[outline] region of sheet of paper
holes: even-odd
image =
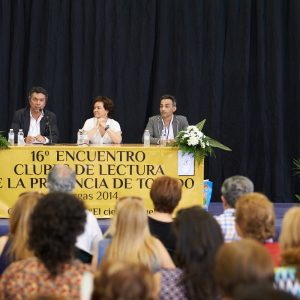
[[[194,175],[195,170],[194,167],[195,162],[193,154],[190,154],[186,153],[183,155],[181,150],[179,150],[178,153],[178,175],[181,176]]]

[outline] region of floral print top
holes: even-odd
[[[0,299],[4,299],[8,300],[12,299],[16,300],[23,299],[38,295],[49,296],[49,295],[62,297],[66,299],[80,299],[80,285],[82,277],[85,272],[92,272],[91,266],[81,263],[80,261],[74,260],[69,263],[64,264],[61,268],[59,273],[56,277],[51,278],[50,274],[43,263],[38,259],[32,256],[31,258],[13,263],[9,266],[3,274],[0,281],[0,290],[1,294]]]

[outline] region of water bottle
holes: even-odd
[[[21,146],[25,144],[24,140],[24,136],[23,129],[19,129],[18,134],[18,146]]]
[[[89,145],[89,142],[87,132],[83,130],[82,132],[83,138],[83,144]]]
[[[84,141],[83,137],[83,133],[82,129],[80,129],[78,130],[77,139],[77,145],[83,145]]]
[[[167,137],[165,128],[164,128],[161,133],[160,141],[160,145],[162,146],[166,146],[167,142]]]
[[[149,147],[150,145],[150,135],[149,130],[145,130],[144,135],[144,147]]]
[[[13,129],[10,129],[8,135],[8,141],[10,145],[14,145],[14,133]]]

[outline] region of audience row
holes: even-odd
[[[177,179],[167,176],[157,177],[151,188],[150,195],[155,207],[155,213],[148,217],[143,199],[135,196],[118,198],[116,205],[115,214],[107,233],[91,234],[93,226],[88,224],[88,214],[83,202],[73,195],[75,175],[68,166],[54,166],[48,177],[49,194],[45,195],[35,192],[21,194],[12,211],[9,235],[0,239],[0,266],[3,273],[0,280],[0,299],[137,299],[280,299],[294,299],[300,296],[300,276],[298,269],[300,262],[300,234],[299,230],[300,208],[295,206],[285,214],[278,244],[273,242],[274,235],[275,217],[273,205],[265,195],[254,192],[254,186],[248,178],[241,176],[235,176],[226,180],[222,187],[222,198],[225,216],[230,209],[230,220],[234,222],[235,233],[231,235],[232,239],[226,238],[227,227],[223,228],[226,218],[213,216],[198,205],[178,210],[175,219],[171,218],[181,198],[181,185]],[[80,243],[80,237],[86,243]]]

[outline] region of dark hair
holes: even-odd
[[[223,243],[223,235],[220,226],[213,216],[198,206],[194,206],[189,208],[179,210],[174,222],[176,235],[177,235],[177,244],[175,258],[177,262],[177,266],[183,269],[182,283],[186,288],[188,299],[214,299],[217,293],[216,290],[216,285],[213,276],[213,270],[216,254],[219,248]]]
[[[145,265],[119,261],[109,261],[111,262],[104,263],[96,274],[94,281],[94,288],[91,300],[112,300],[116,299],[131,300],[155,300],[155,283],[153,275],[149,269]]]
[[[40,200],[33,211],[30,224],[29,246],[37,257],[43,262],[53,278],[59,273],[59,269],[62,264],[70,261],[73,255],[77,236],[83,232],[86,219],[86,214],[83,202],[73,195],[65,193],[49,193]]]
[[[45,95],[46,101],[48,100],[48,93],[43,87],[37,86],[36,87],[32,87],[29,92],[28,95],[28,101],[30,101],[33,93],[41,93]]]
[[[182,185],[178,179],[167,176],[162,176],[155,179],[152,184],[150,192],[150,196],[152,200],[154,205],[154,209],[159,212],[172,213],[178,204],[181,198],[182,192]]]
[[[241,196],[247,193],[250,193],[254,191],[254,186],[252,181],[248,178],[244,176],[236,175],[226,179],[223,183],[221,189],[222,196],[224,197],[230,207],[234,208],[235,206],[236,200]]]
[[[104,109],[108,111],[108,115],[109,114],[113,111],[114,105],[113,101],[109,98],[106,96],[97,96],[94,100],[93,105],[93,109],[95,104],[95,103],[100,102],[104,103],[103,104]]]
[[[160,104],[162,100],[169,99],[171,100],[174,107],[176,107],[176,98],[172,95],[167,94],[162,96],[161,96],[160,100]]]

